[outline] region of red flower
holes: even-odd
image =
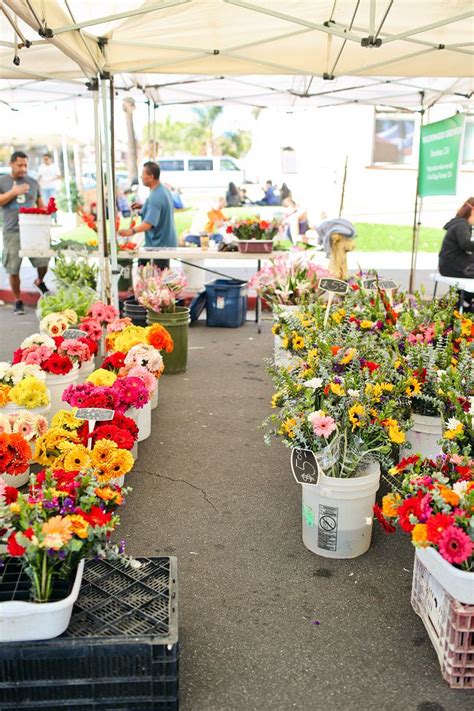
[[[122,449],[132,450],[134,443],[134,439],[131,433],[127,431],[110,424],[106,424],[103,426],[95,429],[92,436],[92,440],[94,444],[101,439],[106,439],[114,442]]]
[[[397,471],[400,472],[404,471],[410,465],[415,463],[420,459],[420,455],[413,455],[411,456],[406,458],[402,458],[402,459],[396,466]]]
[[[26,548],[20,545],[16,540],[17,532],[13,532],[10,536],[7,542],[7,550],[9,555],[15,557],[21,556],[26,552]],[[24,536],[31,540],[34,534],[32,527],[26,530],[21,532]]]
[[[89,349],[91,356],[95,356],[98,352],[98,343],[92,339],[87,337],[82,337],[78,339],[78,340],[86,345]]]
[[[101,366],[104,369],[112,371],[118,371],[125,366],[125,354],[118,351],[105,358]]]
[[[4,496],[5,502],[7,505],[12,503],[16,501],[18,497],[19,493],[17,488],[10,486],[6,486],[4,490]]]
[[[378,504],[373,505],[373,511],[379,523],[381,524],[382,528],[386,534],[390,534],[395,532],[395,527],[387,520],[383,514],[382,510]]]
[[[356,284],[351,284],[351,287],[350,288],[354,291],[360,290],[359,289],[360,287]]]
[[[115,399],[112,393],[108,394],[104,394],[92,395],[85,397],[82,403],[82,407],[85,408],[93,407],[94,408],[115,409]]]
[[[427,531],[427,537],[430,542],[437,544],[444,530],[454,523],[454,518],[453,516],[441,513],[436,513],[428,519],[426,533]]]
[[[124,415],[116,412],[113,419],[109,421],[101,423],[99,421],[96,425],[95,429],[96,431],[104,426],[113,425],[120,429],[125,430],[132,435],[133,439],[136,440],[139,432],[138,427],[135,422],[131,418]]]
[[[262,230],[264,230],[268,229],[270,223],[262,220],[259,224],[259,228]]]
[[[104,512],[101,508],[97,506],[92,506],[90,512],[86,513],[80,509],[76,509],[76,513],[83,517],[91,526],[102,526],[110,522],[112,514]]]
[[[233,231],[233,230],[232,226],[227,226],[226,231],[227,234],[231,234]]]
[[[16,364],[21,362],[22,361],[23,349],[19,348],[20,349],[15,350],[13,354],[12,364]]]
[[[407,499],[398,507],[397,512],[399,519],[399,526],[406,532],[411,532],[415,525],[410,522],[409,516],[412,515],[419,519],[422,513],[421,499],[423,496],[423,492],[419,491],[416,497],[411,497]]]
[[[460,474],[460,479],[470,481],[472,472],[470,465],[466,466],[456,465],[455,467],[455,471]]]
[[[380,365],[376,363],[371,361],[363,360],[362,363],[362,369],[367,368],[372,372],[380,368]]]
[[[73,367],[72,362],[69,357],[60,355],[54,352],[49,358],[44,361],[41,366],[44,371],[59,375],[64,375],[71,371]]]

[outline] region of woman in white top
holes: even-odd
[[[47,153],[43,155],[43,161],[38,170],[38,182],[40,186],[41,194],[45,204],[47,204],[50,198],[56,196],[56,181],[61,177],[58,173],[58,169],[53,162],[50,154]],[[57,222],[57,213],[53,213],[52,217],[55,222]]]

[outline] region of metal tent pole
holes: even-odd
[[[411,261],[409,283],[409,293],[413,293],[415,282],[416,267],[420,225],[419,218],[421,214],[422,204],[422,198],[419,197],[418,188],[420,174],[419,161],[419,156],[418,154],[416,185],[416,191],[414,209],[414,213],[412,233],[412,246]],[[421,118],[420,122],[419,139],[419,153],[420,155],[421,140],[424,117],[424,91],[420,91],[420,114]]]
[[[107,257],[107,242],[103,210],[103,192],[102,159],[99,106],[99,93],[98,80],[94,79],[91,84],[93,96],[94,118],[95,153],[96,165],[96,204],[97,216],[96,220],[97,228],[99,262],[101,293],[101,300],[108,303],[110,299],[110,284]]]
[[[101,91],[103,128],[107,183],[107,198],[106,202],[108,209],[108,220],[109,228],[108,232],[111,264],[111,303],[118,308],[119,304],[118,295],[118,279],[120,275],[117,260],[117,244],[115,222],[115,178],[112,166],[111,152],[110,147],[110,137],[109,133],[110,129],[107,106],[107,80],[101,76],[100,83]]]

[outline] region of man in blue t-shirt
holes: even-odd
[[[131,237],[145,232],[145,246],[155,248],[169,248],[177,247],[177,237],[174,219],[174,207],[171,192],[160,183],[160,168],[157,163],[150,161],[143,164],[142,179],[143,184],[150,189],[150,194],[142,207],[140,203],[135,203],[131,206],[135,209],[141,209],[142,222],[139,226],[129,229],[120,230],[118,235]],[[162,269],[169,267],[169,260],[154,260],[155,264]]]

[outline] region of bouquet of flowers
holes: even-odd
[[[156,268],[153,275],[149,276],[146,267],[140,269],[139,278],[134,287],[135,296],[141,305],[150,310],[156,312],[175,312],[177,300],[181,297],[187,286],[187,279],[183,272],[174,272],[169,269],[160,270]]]
[[[119,314],[117,309],[112,305],[105,304],[99,301],[97,301],[91,305],[87,314],[88,317],[98,321],[102,326],[109,324],[113,322],[118,318]]]
[[[21,207],[19,210],[20,215],[21,214],[51,215],[57,212],[57,208],[55,198],[51,196],[46,207],[33,207],[29,208],[25,207]]]
[[[32,442],[38,437],[44,434],[48,428],[48,423],[45,417],[41,415],[35,415],[25,411],[21,411],[12,414],[4,415],[0,414],[0,434],[19,434],[28,442]]]
[[[125,356],[123,366],[122,366],[128,374],[133,375],[132,369],[136,368],[144,368],[156,378],[160,378],[164,370],[164,362],[159,350],[152,346],[147,344],[133,346]]]
[[[0,473],[6,473],[12,476],[16,476],[25,473],[29,467],[32,454],[31,448],[26,440],[21,434],[16,433],[8,434],[3,432],[0,436]]]
[[[110,537],[120,523],[116,510],[123,503],[125,490],[121,490],[117,485],[102,484],[91,473],[58,469],[50,469],[33,476],[28,494],[21,494],[10,486],[0,492],[0,506],[6,546],[6,555],[17,558],[31,580],[31,598],[37,602],[46,602],[50,599],[54,583],[58,580],[71,578],[81,559],[89,557],[116,558],[123,552],[123,547],[111,545]]]
[[[397,523],[403,531],[410,534],[413,545],[417,547],[434,547],[448,563],[467,571],[474,571],[473,513],[474,509],[474,460],[455,455],[439,456],[436,461],[427,459],[423,460],[416,454],[400,461],[391,471],[395,482],[393,492],[384,496],[381,509],[376,505],[374,512],[386,531],[393,532]]]
[[[124,449],[131,450],[138,438],[139,429],[133,419],[115,412],[114,418],[111,421],[97,422],[91,437],[93,444],[100,440],[106,439],[115,442],[119,449]]]
[[[0,365],[0,407],[4,407],[10,403],[24,408],[31,409],[45,406],[49,404],[50,400],[49,392],[44,381],[46,376],[39,366],[34,364],[21,363],[11,364],[3,361]]]
[[[330,275],[327,271],[310,260],[302,257],[295,260],[282,256],[268,263],[249,280],[249,287],[255,289],[258,295],[264,298],[266,302],[273,306],[277,304],[284,305],[302,305],[315,300],[318,295],[319,278]]]
[[[233,235],[239,240],[273,240],[279,230],[281,224],[281,220],[274,220],[270,221],[261,220],[258,215],[247,219],[234,222],[226,228],[226,232]]]
[[[141,345],[149,345],[158,351],[164,350],[167,352],[172,352],[174,346],[172,337],[168,330],[160,324],[156,323],[149,327],[141,327],[122,322],[128,321],[128,319],[121,319],[108,326],[107,330],[106,345],[107,351],[119,352],[126,355],[133,347]]]

